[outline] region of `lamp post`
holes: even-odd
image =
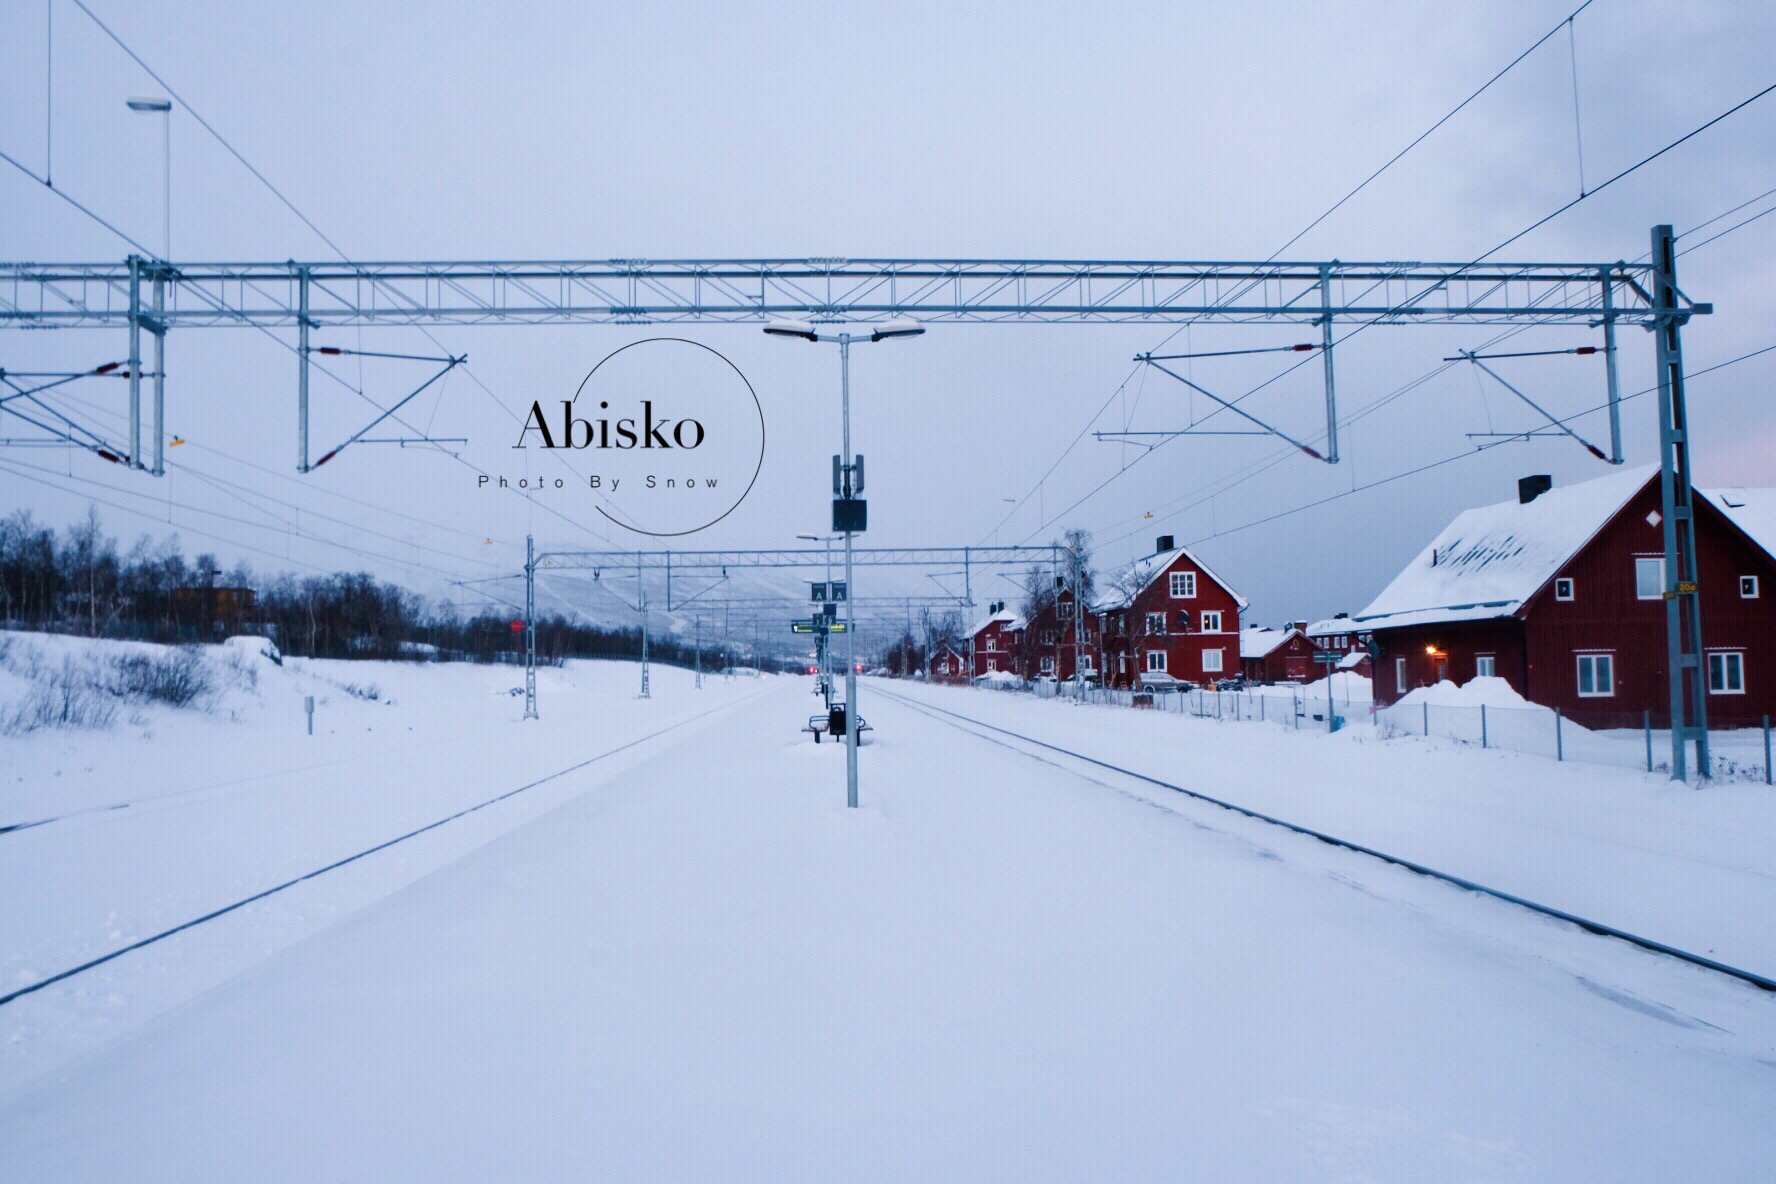
[[[170,264],[170,100],[158,97],[133,97],[127,100],[128,108],[139,113],[157,114],[161,117],[163,137],[163,226],[161,266],[154,269],[152,294],[154,313],[155,362],[154,367],[154,452],[153,473],[158,476],[164,474],[164,445],[165,340],[164,301],[167,268]],[[140,442],[140,399],[139,321],[132,323],[131,392],[131,467],[143,469]]]
[[[855,496],[863,491],[862,459],[851,452],[850,425],[849,353],[852,342],[873,342],[922,335],[925,327],[910,318],[896,318],[873,327],[867,334],[850,332],[822,333],[812,324],[804,321],[773,321],[763,328],[767,335],[840,345],[841,379],[842,453],[835,460],[835,519],[843,506],[848,516],[844,521],[835,520],[834,529],[843,534],[845,542],[846,628],[847,643],[845,716],[847,759],[847,807],[858,807],[858,712],[855,649],[855,621],[852,609],[856,595],[853,574],[853,533],[865,525],[848,517],[851,510],[862,513],[862,502]]]
[[[171,103],[168,99],[156,97],[132,97],[127,100],[128,109],[139,112],[160,115],[163,128],[163,220],[162,253],[163,261],[170,260],[170,119]]]

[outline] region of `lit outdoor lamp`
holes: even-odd
[[[858,774],[857,770],[858,714],[855,650],[855,623],[852,608],[856,597],[852,558],[852,534],[867,530],[867,504],[860,496],[864,487],[863,456],[852,454],[850,438],[849,348],[853,342],[874,342],[922,335],[925,327],[910,318],[897,317],[872,327],[868,335],[846,331],[823,333],[812,323],[798,320],[773,320],[763,328],[767,335],[839,344],[841,361],[842,427],[842,453],[834,457],[833,531],[845,535],[846,626],[847,647],[845,719],[847,758],[847,807],[858,807]]]

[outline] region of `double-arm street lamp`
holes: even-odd
[[[764,327],[766,335],[839,344],[841,367],[842,454],[834,458],[834,532],[843,534],[846,594],[845,609],[847,647],[845,717],[847,760],[847,806],[858,807],[858,711],[855,648],[856,628],[851,606],[856,600],[852,561],[853,534],[867,528],[866,506],[860,496],[863,490],[863,457],[851,453],[849,369],[849,348],[855,342],[872,342],[917,336],[925,332],[922,325],[908,318],[897,318],[874,326],[867,332],[821,332],[815,325],[802,321],[775,320]]]

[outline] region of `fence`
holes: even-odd
[[[1385,738],[1412,736],[1438,737],[1472,745],[1540,755],[1559,761],[1574,761],[1666,773],[1670,772],[1670,722],[1658,713],[1565,713],[1539,706],[1511,707],[1400,703],[1377,711],[1368,700],[1339,697],[1329,705],[1323,691],[1284,685],[1229,691],[1199,690],[1143,694],[1134,691],[1042,681],[1001,687],[1031,692],[1038,698],[1063,698],[1085,703],[1150,706],[1157,710],[1209,719],[1274,723],[1298,730],[1334,731],[1345,724],[1372,718],[1379,735]],[[1776,783],[1776,762],[1772,761],[1773,734],[1770,720],[1711,716],[1708,736],[1714,779]]]
[[[1283,685],[1234,691],[1201,689],[1149,693],[1087,685],[1039,681],[1022,687],[1014,685],[1007,689],[1029,690],[1039,698],[1060,698],[1086,703],[1131,706],[1137,705],[1171,713],[1209,719],[1275,723],[1295,729],[1335,730],[1349,720],[1367,718],[1371,709],[1370,701],[1339,696],[1330,705],[1324,694],[1314,694],[1304,687]]]
[[[1579,761],[1654,772],[1670,772],[1670,719],[1660,713],[1643,712],[1637,722],[1631,714],[1617,712],[1567,713],[1539,706],[1517,707],[1417,704],[1396,704],[1375,712],[1377,731],[1385,737],[1410,735],[1440,737],[1475,745],[1543,755],[1559,761]],[[1711,716],[1708,731],[1712,774],[1716,779],[1773,781],[1771,724],[1768,717],[1749,719]]]

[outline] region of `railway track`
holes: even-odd
[[[1467,891],[1474,892],[1577,927],[1592,935],[1619,940],[1653,953],[1670,957],[1776,994],[1776,979],[1648,938],[1392,854],[1295,823],[960,713],[877,687],[871,689],[884,698],[984,740],[1012,747],[1022,744],[1178,794],[1184,797],[1384,862]]]

